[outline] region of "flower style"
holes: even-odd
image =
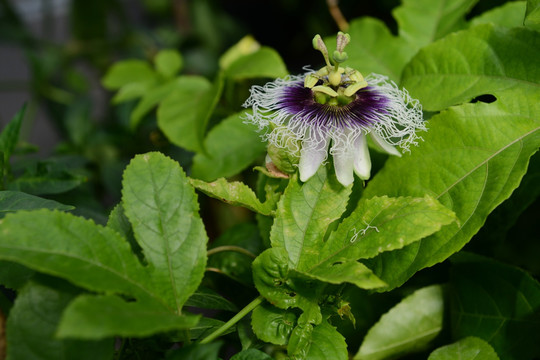
[[[400,146],[404,151],[408,151],[410,144],[417,145],[416,130],[426,130],[422,115],[422,110],[418,100],[412,99],[406,90],[401,90],[384,75],[371,74],[365,78],[357,70],[340,66],[347,58],[347,54],[343,50],[350,40],[349,35],[339,32],[337,39],[337,49],[333,54],[334,65],[330,63],[327,49],[319,34],[313,40],[314,48],[322,52],[327,65],[318,71],[307,71],[305,74],[278,79],[263,86],[253,86],[250,91],[251,95],[245,103],[244,107],[252,107],[252,114],[247,114],[247,121],[258,126],[260,130],[265,130],[263,136],[272,147],[284,150],[290,154],[299,154],[298,167],[301,181],[306,181],[316,173],[320,165],[324,163],[329,152],[332,156],[337,179],[344,186],[350,185],[354,179],[353,171],[361,179],[368,180],[371,172],[371,164],[366,135],[369,135],[375,144],[390,155],[402,156],[395,146]]]

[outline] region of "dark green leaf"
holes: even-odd
[[[420,289],[404,299],[381,318],[368,332],[355,358],[359,360],[372,360],[392,358],[422,350],[437,336],[442,329],[443,323],[443,292],[441,286],[435,285]]]
[[[481,24],[490,23],[495,25],[509,28],[523,26],[523,21],[526,8],[526,1],[515,1],[513,2],[509,2],[501,6],[485,12],[470,20],[470,26],[475,26]]]
[[[527,0],[527,5],[526,14],[524,22],[524,24],[532,29],[536,30],[540,30],[540,1],[538,0]]]
[[[345,210],[352,186],[344,187],[338,182],[333,173],[328,171],[326,166],[321,166],[317,173],[303,185],[296,175],[291,178],[289,184],[279,202],[273,227],[271,233],[272,246],[285,249],[289,259],[289,266],[301,270],[307,268],[317,260],[319,251],[323,243],[323,237],[329,225],[340,217]]]
[[[19,140],[19,135],[22,122],[26,109],[26,105],[24,105],[11,120],[2,130],[0,133],[0,156],[3,157],[1,161],[0,172],[0,176],[3,176],[5,174],[4,167],[8,166],[10,158]]]
[[[165,360],[219,360],[218,355],[219,351],[223,344],[224,343],[220,341],[207,344],[195,344],[184,347],[180,349],[174,350],[168,353]]]
[[[251,349],[244,350],[232,356],[230,360],[272,360],[272,357],[265,353],[259,350],[253,348],[249,348]]]
[[[192,170],[192,176],[207,181],[213,181],[221,177],[228,177],[239,173],[251,164],[265,152],[266,145],[261,139],[253,125],[244,123],[244,112],[240,112],[229,116],[213,128],[209,132],[204,142],[207,154],[199,153],[194,156]]]
[[[58,211],[40,210],[29,212],[20,212],[7,215],[0,224],[0,258],[20,263],[32,269],[64,278],[80,286],[96,291],[118,292],[133,295],[159,303],[159,298],[154,291],[145,269],[138,263],[127,242],[114,231],[95,224],[91,221]]]
[[[177,162],[159,153],[148,153],[134,158],[124,172],[122,197],[125,213],[131,222],[135,236],[149,264],[153,267],[152,278],[153,284],[158,288],[170,307],[180,314],[182,306],[199,285],[204,273],[206,261],[206,248],[207,238],[203,223],[198,214],[199,208],[196,195],[185,174]]]
[[[425,142],[403,157],[389,159],[384,168],[375,176],[366,189],[365,198],[379,195],[398,196],[431,196],[456,213],[459,222],[445,227],[440,231],[420,241],[407,246],[401,250],[384,253],[365,263],[382,279],[393,287],[401,284],[418,270],[436,264],[462,248],[480,228],[491,211],[506,199],[519,184],[526,171],[530,157],[540,146],[540,118],[533,114],[540,114],[539,103],[535,100],[529,103],[526,96],[490,104],[478,103],[455,107],[431,118],[428,133],[424,136]],[[407,174],[399,177],[395,174]]]
[[[438,348],[430,354],[428,360],[453,360],[457,359],[464,360],[499,360],[499,358],[493,349],[488,343],[481,339],[476,337],[466,337],[452,344]]]
[[[261,203],[251,188],[243,183],[238,181],[228,182],[225,178],[220,178],[210,183],[195,179],[190,179],[190,183],[197,189],[212,197],[220,200],[235,206],[241,206],[264,215],[273,215],[274,209],[270,202]]]
[[[365,266],[356,262],[356,260],[370,258],[382,252],[398,249],[432,234],[437,231],[443,226],[455,221],[454,214],[431,197],[417,198],[399,198],[375,197],[368,200],[362,199],[353,213],[341,223],[337,230],[332,233],[319,252],[318,259],[305,265],[302,270],[318,279],[337,284],[347,281],[366,289],[383,286],[384,282],[375,277]]]
[[[306,359],[313,360],[325,360],[329,359],[342,360],[348,360],[347,345],[342,335],[331,325],[328,322],[324,321],[322,323],[314,328],[311,337],[311,344]]]
[[[452,311],[452,329],[455,338],[470,336],[476,336],[488,342],[502,359],[508,360],[519,359],[530,359],[540,356],[540,349],[537,345],[540,341],[540,284],[525,272],[502,264],[490,261],[482,261],[474,257],[461,256],[455,258],[451,281],[453,292]]]
[[[412,96],[419,99],[425,110],[437,111],[453,105],[464,103],[480,95],[490,94],[501,100],[505,97],[525,97],[531,103],[536,102],[539,95],[540,72],[534,59],[540,58],[539,38],[537,32],[523,28],[498,28],[488,23],[453,34],[442,40],[425,47],[414,57],[404,70],[402,83]]]
[[[64,174],[63,176],[57,178],[45,176],[22,176],[9,183],[8,189],[14,191],[23,192],[34,195],[47,195],[64,193],[77,187],[87,180],[86,178],[69,174]]]
[[[0,218],[2,218],[8,213],[15,212],[21,210],[31,210],[43,208],[53,210],[55,209],[63,211],[68,211],[75,208],[72,206],[62,204],[55,201],[42,198],[21,192],[13,191],[0,191]]]
[[[117,296],[111,295],[96,296],[90,295],[81,295],[68,305],[63,315],[56,334],[61,338],[98,339],[116,336],[135,337],[142,337],[173,330],[186,330],[196,325],[200,316],[188,315],[177,315],[164,308],[160,309],[138,302],[128,302]]]
[[[30,282],[21,290],[9,315],[7,325],[7,346],[9,359],[34,359],[39,360],[76,359],[112,359],[114,348],[112,339],[97,341],[65,340],[56,338],[56,329],[64,309],[76,295],[72,291],[66,290],[59,290],[36,283]]]
[[[255,334],[260,340],[279,345],[286,345],[294,327],[296,326],[297,316],[292,310],[284,310],[277,308],[266,302],[255,308],[252,314],[252,327]]]
[[[29,279],[31,279],[34,274],[34,271],[24,266],[14,262],[6,261],[0,261],[0,284],[8,288],[17,290],[26,284]]]
[[[208,309],[213,309],[233,311],[238,311],[235,305],[217,293],[209,289],[204,288],[200,288],[190,296],[184,305],[194,307]]]
[[[464,16],[475,4],[479,0],[403,0],[401,5],[392,12],[399,26],[399,35],[406,40],[417,49],[422,47],[452,32],[460,29],[464,27]]]

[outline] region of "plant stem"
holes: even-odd
[[[206,344],[212,341],[221,335],[231,327],[239,321],[250,312],[262,303],[264,299],[261,295],[247,305],[231,319],[211,334],[202,340],[201,340],[200,344]]]
[[[347,21],[343,15],[338,5],[338,0],[327,0],[327,4],[331,15],[336,23],[338,27],[341,31],[347,31],[349,27],[349,25]]]
[[[208,250],[207,255],[210,256],[217,253],[225,251],[232,251],[240,253],[245,255],[254,259],[256,258],[256,255],[255,255],[249,251],[241,247],[229,245],[230,246],[222,246],[218,247]]]

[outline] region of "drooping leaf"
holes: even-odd
[[[392,80],[396,82],[400,81],[401,73],[403,68],[416,52],[416,50],[402,38],[394,36],[382,21],[374,18],[366,17],[351,21],[348,31],[351,37],[351,43],[345,48],[348,55],[347,65],[359,71],[366,76],[371,73],[381,74],[387,76]],[[325,39],[328,45],[329,49],[334,49],[336,45],[336,39],[334,38]]]
[[[441,347],[432,352],[427,360],[452,360],[456,359],[465,360],[499,360],[499,358],[491,346],[483,340],[477,337],[470,336],[462,339],[452,344]]]
[[[203,276],[206,262],[206,248],[207,238],[203,223],[199,216],[197,198],[195,193],[179,164],[159,153],[148,153],[134,158],[124,172],[122,198],[125,212],[132,225],[135,236],[144,253],[145,257],[153,267],[152,281],[161,291],[169,306],[179,313],[186,300],[197,288]]]
[[[265,152],[266,145],[261,139],[253,125],[244,123],[244,112],[239,112],[228,117],[210,130],[204,142],[207,154],[198,153],[193,159],[192,176],[207,181],[213,181],[221,177],[228,177],[239,173],[251,164]]]
[[[34,282],[29,282],[19,293],[7,321],[7,355],[9,359],[23,359],[52,360],[73,358],[80,359],[112,359],[114,350],[113,338],[99,341],[89,341],[62,339],[56,338],[56,329],[65,308],[76,295],[76,293],[67,289],[57,289]]]
[[[278,345],[286,345],[293,329],[296,325],[297,317],[295,313],[291,310],[285,310],[277,308],[266,302],[253,310],[251,324],[255,334],[260,340]]]
[[[312,275],[321,280],[338,284],[345,281],[353,283],[362,288],[370,288],[384,285],[363,265],[356,262],[356,260],[370,258],[382,252],[398,249],[434,233],[455,220],[454,214],[431,197],[417,198],[389,198],[385,196],[361,200],[354,212],[340,224],[336,231],[332,233],[320,251],[317,260],[304,264],[301,270]]]
[[[433,285],[418,290],[404,299],[387,313],[370,329],[354,359],[361,360],[371,360],[384,359],[412,353],[424,349],[439,333],[442,329],[443,319],[443,292],[441,286]]]
[[[399,26],[399,36],[406,40],[417,49],[443,37],[448,34],[464,27],[464,16],[475,4],[479,0],[403,0],[401,5],[394,10],[393,14]]]
[[[417,54],[405,68],[403,72],[402,84],[410,93],[412,97],[419,99],[425,110],[438,111],[450,106],[467,102],[480,95],[490,94],[501,100],[511,97],[524,97],[532,103],[536,101],[539,95],[540,72],[534,59],[540,58],[540,41],[537,32],[523,28],[508,29],[487,24],[483,24],[473,28],[453,34],[442,40],[425,47]]]
[[[524,24],[528,27],[535,30],[540,30],[540,0],[527,0],[526,17],[525,15]]]
[[[275,50],[264,46],[253,52],[239,57],[231,63],[225,68],[225,75],[236,80],[252,78],[277,78],[286,76],[288,72],[283,61],[280,56]]]
[[[44,208],[52,210],[55,209],[63,211],[68,211],[74,209],[74,206],[65,205],[55,201],[16,191],[0,191],[0,218],[3,218],[6,214],[22,210],[31,210]]]
[[[131,251],[129,244],[114,231],[95,224],[91,221],[62,212],[45,210],[28,212],[19,212],[7,215],[0,224],[0,258],[23,264],[32,269],[66,279],[75,284],[91,290],[121,293],[135,296],[142,299],[157,303],[161,302],[156,294],[146,272]]]
[[[157,115],[158,125],[170,141],[174,144],[192,151],[203,152],[203,137],[209,115],[209,101],[213,101],[213,90],[212,85],[207,79],[197,76],[182,76],[177,80],[177,84],[173,90],[159,105]]]
[[[540,284],[524,271],[492,261],[483,260],[463,254],[454,258],[451,280],[453,295],[451,311],[452,330],[455,338],[470,336],[476,336],[488,342],[502,359],[531,359],[540,356],[540,350],[537,345],[540,341]]]
[[[161,332],[176,330],[185,330],[196,325],[200,316],[190,315],[178,315],[164,308],[161,309],[138,302],[128,302],[115,295],[81,295],[71,302],[64,312],[56,334],[61,338],[96,339],[102,339],[116,336],[133,337],[142,337]]]
[[[509,2],[500,6],[485,12],[477,16],[470,20],[470,26],[475,26],[481,24],[490,23],[495,25],[509,28],[523,26],[524,17],[526,9],[526,1],[515,1],[513,2]]]
[[[311,337],[311,344],[306,359],[313,360],[325,360],[329,359],[344,360],[348,359],[347,345],[343,336],[331,325],[327,321],[323,321],[322,323],[314,328]]]
[[[197,189],[212,197],[220,200],[235,206],[241,206],[264,215],[272,215],[274,211],[272,204],[268,202],[261,203],[251,188],[243,183],[238,181],[228,182],[225,178],[220,178],[215,181],[209,183],[196,179],[190,179],[190,183]]]
[[[158,52],[155,57],[154,61],[157,72],[166,78],[172,78],[181,70],[183,61],[181,55],[176,50],[172,49],[165,49]]]
[[[442,261],[462,248],[480,228],[491,211],[506,199],[519,184],[526,171],[530,157],[540,146],[540,122],[535,114],[540,114],[537,100],[530,102],[525,95],[489,104],[479,103],[452,108],[431,119],[428,131],[419,147],[412,149],[411,154],[399,159],[389,159],[385,166],[373,179],[367,187],[363,197],[368,198],[379,195],[400,196],[432,196],[455,213],[459,222],[445,227],[433,235],[400,250],[383,253],[365,263],[380,277],[392,287],[400,285],[417,271]],[[407,174],[402,177],[395,174]]]
[[[288,255],[290,268],[300,268],[308,266],[318,259],[318,253],[323,241],[324,235],[329,225],[340,217],[345,210],[352,186],[344,187],[338,182],[333,173],[328,171],[326,166],[321,166],[317,173],[306,182],[302,184],[296,175],[291,178],[289,184],[279,202],[274,223],[271,232],[271,238],[272,246],[284,248]]]

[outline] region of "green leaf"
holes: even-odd
[[[443,291],[441,286],[435,285],[420,289],[404,299],[387,313],[370,329],[354,359],[361,360],[372,360],[392,358],[423,350],[439,333],[442,329],[443,317]]]
[[[491,261],[480,261],[478,257],[463,256],[453,258],[454,264],[451,275],[451,281],[453,293],[451,316],[453,334],[455,338],[470,336],[476,336],[488,342],[502,359],[507,360],[536,358],[540,356],[540,349],[537,345],[540,341],[540,284],[525,272],[519,269]]]
[[[313,360],[326,360],[331,359],[340,360],[347,360],[348,358],[347,345],[343,336],[337,331],[335,327],[331,326],[327,321],[323,321],[322,323],[314,328],[311,337],[311,344],[306,359]]]
[[[138,302],[128,302],[115,295],[104,295],[100,296],[88,295],[81,295],[71,302],[64,312],[56,334],[61,338],[100,339],[116,336],[133,337],[143,337],[162,332],[177,330],[186,330],[196,325],[200,316],[179,316],[165,309],[161,309]]]
[[[174,144],[192,151],[199,152],[204,152],[203,140],[209,118],[221,94],[223,85],[223,80],[221,76],[218,77],[213,85],[206,79],[198,76],[183,76],[178,78],[176,87],[168,97],[160,103],[157,113],[158,125],[170,141]]]
[[[232,63],[237,60],[244,56],[252,54],[260,49],[260,45],[250,34],[244,37],[237,43],[230,48],[221,56],[219,60],[219,64],[221,69],[225,69],[229,68]]]
[[[259,306],[253,311],[251,324],[252,324],[253,331],[258,338],[263,341],[278,345],[286,345],[295,325],[296,327],[297,317],[294,311],[290,310],[284,310],[277,308],[266,302]]]
[[[159,303],[159,297],[155,293],[144,268],[138,263],[127,242],[114,231],[95,224],[91,221],[62,212],[45,210],[28,212],[19,212],[7,215],[0,224],[0,258],[20,263],[32,269],[66,279],[75,284],[94,291],[113,292],[134,295],[139,298]]]
[[[6,261],[0,261],[0,284],[8,288],[16,290],[20,289],[23,286],[33,277],[34,271],[24,266],[14,262]]]
[[[493,349],[488,343],[481,339],[476,337],[466,337],[452,344],[438,348],[430,354],[428,360],[453,360],[457,359],[464,360],[499,360],[499,358]]]
[[[320,251],[318,259],[310,263],[308,267],[302,270],[318,279],[329,282],[338,284],[346,281],[367,289],[385,285],[377,278],[363,265],[356,262],[356,260],[370,258],[382,252],[398,249],[432,234],[437,231],[443,226],[455,221],[454,214],[431,197],[417,198],[389,198],[385,196],[368,199],[362,199],[353,213],[340,224],[336,231],[332,233]]]
[[[54,174],[38,176],[24,175],[9,183],[7,188],[12,191],[23,192],[33,195],[48,195],[64,193],[77,187],[87,180],[85,177],[75,175],[73,174],[66,173],[62,174]]]
[[[509,28],[523,26],[523,21],[526,8],[526,1],[515,1],[513,2],[509,2],[500,6],[485,12],[470,20],[470,26],[477,26],[475,25],[490,23],[495,25]]]
[[[53,210],[55,209],[65,211],[73,210],[74,206],[65,205],[52,200],[42,198],[21,192],[11,191],[0,191],[0,218],[2,218],[8,213],[15,212],[21,210],[31,210],[43,208]]]
[[[197,288],[203,277],[206,263],[206,248],[207,238],[203,224],[198,213],[199,208],[196,195],[185,174],[177,162],[159,153],[148,153],[134,158],[124,172],[122,197],[125,213],[131,222],[136,239],[143,250],[145,257],[152,266],[152,282],[159,288],[170,307],[180,314],[183,304]]]
[[[192,340],[200,340],[211,334],[219,328],[221,328],[225,323],[225,322],[212,318],[205,317],[201,317],[198,323],[194,326],[190,327],[189,331],[189,335]],[[226,330],[222,335],[225,335],[236,331],[236,326],[232,326]]]
[[[271,231],[271,238],[272,246],[284,248],[288,255],[290,268],[302,270],[311,266],[318,258],[319,251],[323,243],[323,239],[328,226],[342,215],[346,208],[352,186],[344,187],[338,182],[333,173],[328,171],[327,166],[321,166],[316,174],[306,182],[302,184],[296,175],[292,177],[285,191],[278,204],[275,221]]]
[[[218,178],[232,176],[242,171],[251,164],[265,152],[266,145],[261,139],[253,125],[244,123],[244,112],[240,112],[229,116],[213,128],[209,132],[204,142],[207,154],[197,153],[193,159],[192,176],[207,181],[212,181]]]
[[[236,311],[238,310],[235,305],[217,293],[209,289],[199,287],[199,289],[191,295],[185,303],[184,306],[188,306],[207,309],[212,309],[232,311]]]
[[[524,21],[525,26],[535,30],[540,30],[540,0],[527,0],[527,4],[526,15]]]
[[[242,351],[232,356],[230,360],[272,360],[272,357],[265,353],[259,350],[252,348],[250,348]]]
[[[464,27],[464,17],[475,4],[479,0],[403,0],[401,5],[394,10],[393,14],[398,24],[400,37],[406,40],[417,49],[443,37],[448,34]]]
[[[26,105],[24,105],[15,115],[8,124],[4,127],[0,133],[0,156],[3,156],[2,161],[0,164],[0,177],[7,173],[4,169],[9,166],[9,160],[12,154],[15,149],[19,139],[19,135],[22,122],[26,109]],[[1,182],[0,185],[4,185]]]
[[[147,62],[140,60],[126,60],[116,63],[110,68],[102,80],[102,83],[104,87],[111,90],[115,90],[132,83],[143,83],[154,80],[155,74],[153,70]]]
[[[208,267],[217,268],[224,274],[237,281],[247,286],[253,286],[252,275],[252,262],[256,255],[264,250],[264,246],[261,239],[256,225],[249,223],[243,223],[230,228],[217,239],[213,241],[208,254],[212,254],[209,258]]]
[[[288,72],[282,59],[276,51],[268,47],[262,47],[256,51],[240,57],[238,58],[225,68],[225,76],[238,80],[253,78],[277,78],[286,76]]]
[[[222,340],[208,344],[194,344],[184,347],[180,349],[173,350],[168,353],[165,360],[219,360],[218,355],[219,351],[223,344]]]
[[[527,169],[530,156],[537,151],[540,144],[540,131],[539,104],[535,99],[529,103],[525,95],[489,104],[479,103],[455,107],[431,118],[428,131],[419,147],[412,149],[411,154],[403,157],[389,159],[382,170],[371,180],[364,194],[365,199],[375,196],[423,196],[427,194],[455,212],[459,222],[445,227],[433,235],[400,250],[383,253],[365,263],[382,279],[393,287],[401,284],[417,271],[442,261],[462,248],[483,225],[489,213],[510,196],[512,192],[519,184]]]
[[[220,178],[215,181],[209,183],[195,179],[190,179],[190,183],[197,189],[203,192],[209,196],[220,200],[234,206],[241,206],[264,215],[272,216],[274,212],[273,205],[269,202],[261,203],[251,188],[243,183],[238,181],[228,182],[225,178]]]
[[[351,21],[348,31],[351,37],[351,41],[346,49],[348,56],[347,65],[358,70],[364,74],[375,73],[387,76],[393,81],[398,82],[401,77],[401,73],[403,68],[416,52],[404,39],[394,36],[382,21],[374,18],[366,17]],[[337,40],[333,37],[325,40],[330,48],[334,48]]]
[[[464,103],[480,95],[490,94],[501,100],[511,96],[523,96],[535,102],[539,95],[540,72],[534,59],[540,58],[539,36],[536,32],[523,28],[508,29],[495,27],[490,24],[484,24],[449,36],[420,50],[403,71],[402,85],[410,92],[412,97],[419,99],[425,110],[437,111],[453,105]]]
[[[7,323],[7,341],[8,359],[37,359],[42,360],[73,359],[112,359],[114,348],[112,339],[100,341],[90,341],[58,339],[55,333],[64,309],[75,296],[74,291],[67,289],[56,289],[30,281],[19,293],[14,305],[10,312]]]
[[[135,129],[140,123],[143,118],[155,107],[162,101],[166,99],[171,93],[177,89],[183,91],[185,84],[185,79],[182,77],[179,78],[165,82],[165,83],[150,87],[142,95],[141,99],[133,110],[130,116],[130,125],[131,129]]]
[[[162,75],[166,78],[172,78],[181,70],[182,66],[183,60],[179,52],[173,49],[164,49],[157,53],[154,59],[156,69],[158,73]]]

